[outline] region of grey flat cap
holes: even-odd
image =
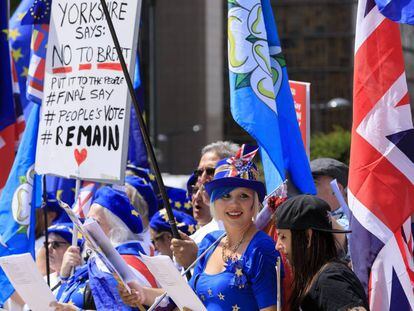
[[[335,159],[329,158],[319,158],[310,162],[311,171],[313,176],[329,176],[337,180],[344,188],[347,187],[348,181],[348,173],[349,169],[347,165]]]

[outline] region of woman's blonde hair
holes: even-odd
[[[103,212],[105,216],[109,226],[111,228],[108,234],[109,239],[114,246],[121,244],[127,241],[142,241],[142,237],[138,234],[134,234],[122,220],[117,216],[109,210],[107,208],[103,208]]]

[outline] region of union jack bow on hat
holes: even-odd
[[[259,174],[256,166],[252,161],[259,148],[255,146],[243,145],[239,150],[235,156],[220,161],[216,164],[214,179],[210,182],[205,184],[205,187],[210,196],[214,189],[222,187],[243,187],[253,189],[258,193],[259,199],[262,203],[265,195],[265,187],[263,183],[257,180]]]

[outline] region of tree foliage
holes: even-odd
[[[311,160],[322,157],[328,157],[336,159],[344,163],[349,164],[350,150],[351,136],[350,132],[338,126],[334,127],[334,131],[326,134],[318,134],[312,135],[310,144],[310,148]]]

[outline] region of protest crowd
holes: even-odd
[[[323,183],[317,183],[318,195],[297,195],[289,199],[278,197],[280,205],[271,207],[276,210],[267,227],[276,227],[276,235],[269,236],[267,231],[258,229],[254,221],[262,208],[262,203],[265,199],[265,185],[258,180],[259,172],[253,161],[257,148],[245,145],[240,148],[235,143],[218,141],[203,148],[199,165],[188,180],[187,195],[192,207],[188,211],[172,210],[182,239],[173,239],[165,208],[158,210],[158,202],[149,177],[151,172],[129,165],[125,184],[132,189],[125,192],[104,185],[96,191],[86,217],[95,220],[116,249],[135,272],[137,279],[128,283],[129,290],[108,271],[102,270],[102,262],[89,251],[87,241],[78,240],[76,245],[71,245],[73,225],[62,210],[48,229],[49,239],[47,244],[39,245],[37,252],[48,246],[52,276],[51,286],[58,302],[54,304],[56,310],[120,310],[126,307],[150,306],[165,292],[139,258],[143,254],[151,256],[161,254],[170,257],[179,271],[188,267],[200,254],[205,253],[195,266],[189,284],[208,310],[276,310],[278,287],[283,310],[340,310],[369,310],[364,289],[351,269],[347,253],[346,233],[348,233],[348,220],[332,192],[325,193]],[[340,180],[341,188],[345,191],[347,184],[348,166],[334,159],[324,158],[311,161],[312,173],[316,181],[323,178]],[[157,310],[173,310],[176,306],[171,299],[164,299]],[[56,200],[48,199],[45,209],[57,211]],[[280,279],[278,284],[275,267],[278,257],[280,261]],[[276,197],[269,196],[266,200],[271,201]],[[19,301],[17,294],[14,303]]]
[[[373,133],[375,126],[364,119],[369,95],[380,91],[368,77],[354,78],[354,101],[364,103],[354,109],[354,126],[349,165],[332,158],[322,157],[309,161],[296,118],[287,79],[277,82],[278,74],[287,76],[286,67],[278,67],[274,50],[280,46],[269,0],[229,1],[228,28],[231,111],[236,122],[252,136],[256,144],[212,141],[200,150],[198,164],[189,175],[185,189],[164,186],[144,130],[139,145],[128,137],[125,118],[130,116],[123,104],[130,100],[120,64],[133,66],[134,49],[122,48],[126,64],[115,48],[105,52],[98,47],[97,66],[104,74],[102,81],[116,81],[120,83],[105,83],[101,91],[91,79],[72,78],[77,70],[91,70],[83,59],[104,34],[108,15],[116,23],[126,23],[136,9],[128,2],[106,1],[110,11],[96,0],[78,6],[68,0],[36,0],[16,13],[29,12],[30,18],[21,17],[35,35],[32,42],[32,56],[38,60],[27,76],[27,92],[1,93],[16,104],[19,97],[29,98],[32,106],[18,150],[12,150],[12,160],[0,159],[2,169],[8,165],[7,177],[0,189],[0,310],[46,310],[69,311],[92,310],[263,310],[267,311],[326,310],[360,311],[367,310],[412,310],[414,306],[413,218],[414,212],[414,154],[408,154],[414,144],[412,122],[391,120],[388,126],[379,111],[375,116],[386,129],[375,137]],[[55,59],[56,45],[63,28],[67,36],[73,24],[80,24],[74,33],[74,46],[67,46],[74,52],[78,40],[90,39],[90,50],[86,49],[78,64],[66,62],[64,52]],[[359,0],[357,28],[378,18],[377,26],[399,34],[398,25],[380,14],[378,2]],[[410,115],[405,79],[402,59],[397,54],[385,68],[401,68],[390,92],[406,90],[385,109],[405,108],[405,117]],[[366,69],[370,64],[363,59],[369,51],[368,30],[357,31],[355,67]],[[247,56],[244,64],[238,64],[248,40],[256,56],[267,53],[265,64],[248,65],[254,57]],[[119,38],[136,42],[137,35],[130,26]],[[57,183],[77,190],[70,196],[61,196]],[[251,82],[240,80],[245,71],[250,66]],[[132,117],[140,112],[135,106],[131,112],[131,123],[143,121]],[[10,86],[13,82],[14,63],[9,61]],[[250,38],[240,45],[239,33]],[[9,110],[0,107],[0,119]],[[50,42],[42,40],[46,28]],[[144,149],[145,161],[136,157]],[[387,143],[380,141],[382,133],[387,135]],[[73,107],[82,103],[82,113]],[[275,125],[272,120],[275,114],[280,118]],[[251,103],[253,110],[242,110]],[[261,122],[267,126],[255,129]]]

